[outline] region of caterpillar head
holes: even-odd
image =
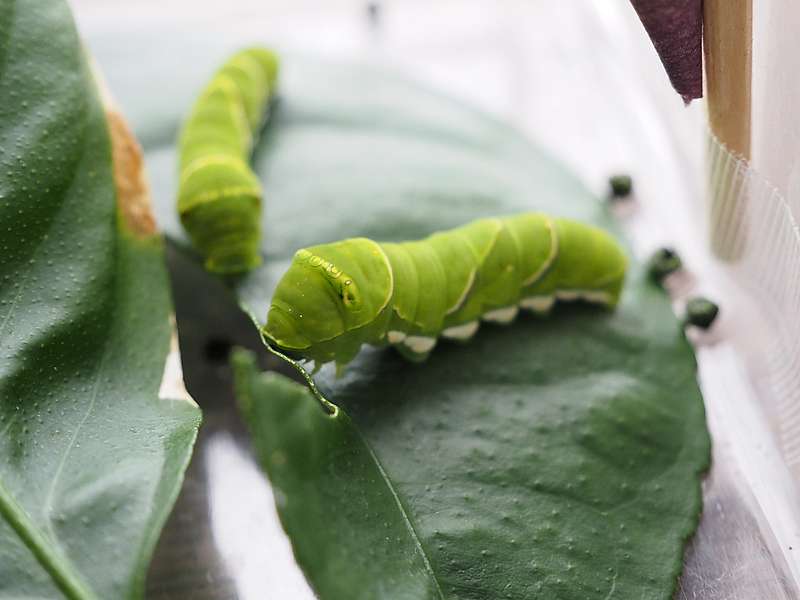
[[[353,358],[362,344],[378,340],[381,317],[385,313],[392,294],[392,276],[388,261],[378,245],[370,240],[358,238],[300,250],[295,255],[289,268],[277,285],[268,314],[264,334],[281,350],[321,363],[333,360],[344,365]]]

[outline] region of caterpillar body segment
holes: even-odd
[[[182,222],[194,245],[205,257],[205,265],[208,270],[223,273],[243,272],[260,264],[259,246],[260,234],[261,186],[249,163],[253,141],[266,116],[270,98],[274,95],[278,66],[277,56],[267,49],[251,48],[236,53],[219,69],[198,98],[183,128],[179,142],[179,176],[178,209]]]
[[[481,320],[509,324],[521,309],[545,314],[557,300],[583,300],[613,307],[618,303],[628,263],[623,249],[611,235],[597,227],[533,212],[510,217],[482,219],[446,232],[437,233],[424,240],[399,243],[379,243],[361,237],[299,250],[276,288],[263,333],[277,348],[320,364],[334,360],[341,367],[353,359],[363,344],[392,344],[410,360],[423,361],[433,349],[439,336],[465,342],[477,332]]]

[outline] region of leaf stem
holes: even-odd
[[[51,577],[57,588],[68,598],[72,600],[87,600],[97,598],[81,581],[70,572],[70,568],[65,559],[52,549],[52,544],[35,526],[26,512],[21,508],[0,481],[0,513],[41,565]]]

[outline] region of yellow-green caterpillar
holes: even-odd
[[[179,174],[178,209],[181,220],[194,245],[205,257],[205,265],[208,270],[221,273],[234,273],[249,270],[261,262],[259,251],[261,199],[261,186],[249,163],[253,139],[265,118],[269,101],[274,92],[278,69],[278,60],[274,52],[261,48],[250,48],[236,53],[217,71],[196,102],[183,128],[179,143]]]
[[[527,213],[509,217],[481,219],[449,231],[435,234],[424,240],[399,243],[380,243],[361,237],[299,250],[275,290],[262,334],[270,344],[283,352],[315,361],[317,365],[334,360],[339,369],[353,359],[363,344],[393,344],[412,361],[424,360],[434,348],[438,336],[465,341],[476,333],[480,320],[502,323],[512,322],[520,308],[546,313],[557,299],[570,300],[581,299],[613,307],[617,304],[626,274],[627,256],[616,240],[604,230],[567,219],[549,217],[540,213]]]

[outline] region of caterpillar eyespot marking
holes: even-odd
[[[182,223],[195,247],[204,255],[206,269],[221,273],[236,273],[251,269],[261,262],[259,251],[262,193],[260,183],[249,164],[252,142],[267,116],[269,103],[274,94],[278,68],[278,58],[273,52],[262,48],[249,48],[236,53],[221,66],[200,94],[183,126],[179,141],[179,175],[178,210]]]
[[[295,353],[318,364],[335,361],[339,371],[354,358],[363,344],[391,344],[410,360],[422,361],[432,352],[439,336],[462,341],[470,339],[479,328],[479,322],[511,323],[521,309],[546,314],[557,300],[582,300],[613,307],[618,303],[627,268],[627,256],[617,241],[602,229],[578,222],[537,213],[526,213],[510,217],[478,220],[458,228],[430,236],[424,240],[399,243],[380,243],[361,237],[299,250],[276,288],[262,333],[266,341],[281,351]]]

